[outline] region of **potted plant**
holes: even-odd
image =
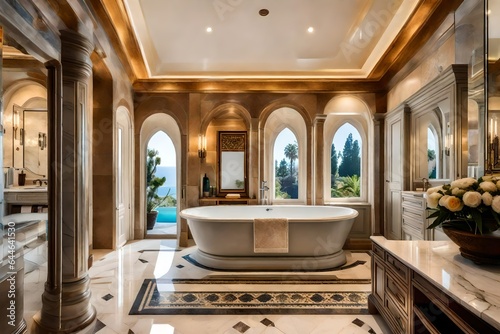
[[[147,229],[149,230],[153,229],[157,219],[158,213],[155,209],[163,203],[168,196],[160,197],[158,194],[158,190],[166,181],[166,177],[158,177],[155,175],[157,166],[161,163],[161,159],[158,155],[158,151],[153,149],[147,149],[146,170],[146,201],[147,223]]]
[[[472,260],[477,263],[500,263],[500,235],[497,231],[500,227],[500,177],[485,176],[478,179],[472,178],[463,178],[444,185],[428,189],[426,193],[428,210],[434,211],[427,218],[435,218],[434,222],[427,228],[431,229],[440,226],[450,239],[460,246],[460,251],[463,256]]]

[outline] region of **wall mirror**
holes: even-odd
[[[247,135],[246,131],[218,131],[218,164],[219,168],[218,173],[218,192],[220,195],[224,195],[228,193],[238,193],[246,194],[248,188],[247,181]]]
[[[449,178],[449,169],[445,166],[449,166],[450,146],[451,135],[450,134],[449,111],[446,103],[441,106],[437,106],[426,112],[418,114],[414,119],[415,144],[417,155],[421,159],[416,159],[415,164],[415,177],[417,181],[425,178],[429,180],[440,179],[445,179]]]
[[[48,142],[47,133],[47,109],[29,109],[14,105],[13,116],[14,131],[13,132],[14,140],[18,140],[19,146],[13,152],[14,160],[18,168],[23,168],[32,173],[43,177],[47,176],[48,170],[47,162],[48,160],[47,146]],[[22,160],[22,166],[19,165]]]
[[[467,65],[454,65],[442,71],[441,75],[424,87],[407,101],[411,111],[411,131],[412,135],[411,142],[411,178],[414,185],[424,179],[431,180],[431,185],[446,183],[453,179],[467,175],[468,159],[468,147],[462,145],[460,138],[467,138],[467,77],[468,69]]]
[[[487,152],[486,158],[488,162],[488,170],[496,173],[500,173],[500,145],[499,141],[500,129],[500,52],[500,2],[496,1],[488,1],[488,13],[489,11],[487,32],[488,36],[487,41],[488,45],[487,74],[488,115]]]

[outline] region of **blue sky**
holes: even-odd
[[[161,158],[161,166],[176,166],[176,159],[174,146],[172,140],[167,136],[165,132],[160,131],[153,135],[148,144],[148,148],[153,148],[159,151],[159,154]]]

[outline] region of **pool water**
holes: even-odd
[[[156,222],[161,223],[177,222],[177,208],[175,207],[159,207],[155,209],[159,212]]]

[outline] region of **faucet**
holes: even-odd
[[[266,203],[267,201],[265,199],[265,192],[269,190],[269,187],[267,185],[267,181],[261,181],[260,196],[261,201],[261,205],[267,204]]]
[[[428,182],[430,181],[426,178],[422,178],[423,184],[423,191],[426,192],[429,188],[432,185]]]
[[[37,179],[33,181],[35,183],[33,184],[37,184],[39,183],[40,188],[43,184],[44,182],[47,186],[48,182],[48,179]]]

